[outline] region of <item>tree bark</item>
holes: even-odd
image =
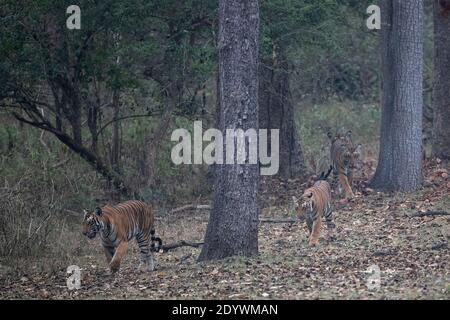
[[[433,94],[434,108],[433,134],[432,139],[433,155],[442,159],[450,160],[450,71],[450,20],[446,12],[438,0],[434,0],[434,66],[435,70],[434,75],[434,90]]]
[[[219,128],[225,136],[226,129],[258,129],[258,47],[259,11],[257,0],[219,0],[219,38],[218,42],[219,58],[219,87],[218,97],[220,105]],[[242,255],[249,256],[258,253],[258,215],[259,211],[257,193],[259,182],[259,164],[217,164],[215,170],[215,187],[214,202],[205,236],[205,242],[198,261],[220,259],[234,255]],[[233,143],[236,147],[236,138]],[[236,160],[236,151],[234,158]]]
[[[147,151],[145,172],[144,176],[145,180],[144,186],[152,187],[155,185],[158,177],[157,170],[158,172],[157,163],[160,155],[159,151],[166,135],[173,121],[172,113],[176,108],[179,95],[179,91],[173,89],[173,85],[169,85],[165,99],[165,107],[158,124],[154,130],[152,136],[147,139],[146,146]]]
[[[381,36],[381,55],[383,75],[382,110],[380,136],[380,150],[377,169],[371,182],[372,186],[380,190],[403,191],[413,191],[420,187],[422,180],[422,154],[421,150],[422,140],[422,69],[423,47],[423,26],[424,20],[422,0],[403,1],[399,0],[381,0],[382,19]]]
[[[289,65],[282,53],[274,50],[273,58],[269,61],[265,61],[259,69],[260,80],[259,95],[259,106],[260,110],[259,117],[259,124],[260,128],[269,129],[280,129],[280,145],[279,154],[280,160],[279,175],[286,179],[299,177],[305,173],[304,159],[297,131],[294,114],[294,110],[292,102],[289,81]]]
[[[113,121],[114,119],[113,126],[112,134],[111,149],[111,166],[116,172],[120,172],[120,165],[119,161],[120,157],[120,121],[116,121],[119,117],[120,109],[120,95],[119,91],[115,90],[113,94],[112,109],[113,107]]]

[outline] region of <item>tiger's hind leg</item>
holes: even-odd
[[[140,252],[140,264],[139,269],[143,271],[153,271],[154,269],[154,265],[153,252],[151,251],[150,244],[150,234],[146,233],[142,233],[136,236],[136,240],[138,244]]]
[[[328,203],[325,209],[324,215],[326,222],[328,230],[329,229],[335,228],[336,226],[334,222],[332,220],[332,212],[331,205]]]

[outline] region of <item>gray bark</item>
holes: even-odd
[[[113,94],[112,109],[113,107],[113,121],[114,119],[113,126],[112,134],[111,149],[111,166],[115,171],[120,172],[120,165],[119,161],[120,157],[120,121],[118,121],[120,110],[120,94],[116,89]]]
[[[435,54],[434,65],[435,69],[434,76],[434,84],[433,101],[434,105],[433,128],[433,135],[432,139],[433,145],[433,154],[442,159],[450,160],[450,71],[450,21],[448,14],[439,2],[439,0],[434,0],[434,46]]]
[[[219,127],[225,136],[225,129],[235,129],[240,128],[244,130],[251,128],[258,129],[258,75],[257,71],[258,55],[258,47],[259,9],[257,0],[219,0],[219,32],[218,36],[219,64],[219,90],[218,94],[220,110]],[[242,255],[249,256],[258,252],[258,204],[257,193],[259,181],[259,164],[249,164],[235,164],[215,165],[215,184],[214,202],[205,236],[205,243],[199,257],[199,261],[219,259],[234,255]]]
[[[259,95],[259,124],[260,128],[269,129],[280,129],[280,139],[279,154],[280,160],[279,175],[283,178],[287,179],[302,176],[305,172],[304,158],[297,131],[289,83],[289,67],[285,58],[281,55],[277,54],[275,59],[265,62],[259,69],[260,80]]]
[[[381,190],[404,191],[413,191],[420,187],[422,180],[422,154],[421,150],[422,138],[422,69],[423,47],[423,31],[424,17],[422,0],[405,1],[401,0],[381,0],[382,19],[381,34],[381,45],[383,76],[381,108],[382,112],[380,136],[380,150],[377,170],[371,182],[372,186]]]

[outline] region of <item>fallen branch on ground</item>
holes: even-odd
[[[164,244],[158,249],[163,252],[167,252],[174,249],[185,246],[195,247],[195,248],[199,247],[205,243],[203,242],[189,242],[184,240],[180,240],[180,241],[174,243]]]
[[[176,208],[170,211],[169,214],[173,214],[179,212],[189,210],[210,210],[212,206],[208,205],[198,205],[190,204],[177,208]]]
[[[431,210],[429,210],[425,212],[418,212],[410,215],[410,217],[416,217],[433,216],[446,215],[450,215],[450,213],[442,210],[435,211]]]
[[[448,247],[448,243],[446,242],[440,242],[433,244],[431,247],[432,250],[438,250],[443,248],[447,248]]]
[[[289,218],[285,219],[281,218],[260,218],[259,221],[261,223],[292,223],[299,222],[299,220],[297,219]]]

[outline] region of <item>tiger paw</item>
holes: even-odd
[[[119,269],[120,267],[120,263],[117,261],[112,261],[110,264],[110,269],[112,273],[116,273]]]
[[[335,223],[331,222],[327,222],[327,227],[328,229],[332,229],[336,227]]]

